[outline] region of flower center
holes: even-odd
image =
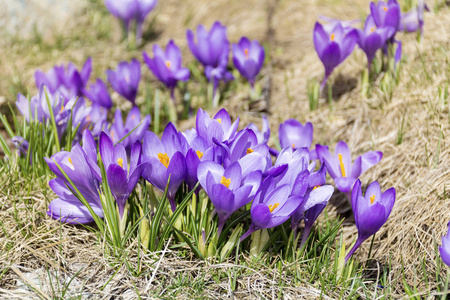
[[[168,59],[166,62],[165,60],[165,64],[168,69],[170,69],[171,65],[171,63]]]
[[[119,167],[123,168],[123,159],[122,158],[118,158],[117,161],[117,163],[121,166]]]
[[[318,188],[322,186],[318,185],[316,186],[314,186],[313,190],[314,190]]]
[[[249,148],[248,148],[246,152],[248,154],[252,153],[255,151],[253,149]]]
[[[373,196],[370,196],[370,200],[371,204],[373,204],[375,200],[375,195],[371,195]]]
[[[197,149],[196,153],[199,159],[201,159],[203,156],[203,152],[202,152],[198,150]]]
[[[388,10],[389,9],[385,6],[384,5],[383,9],[386,13]]]
[[[343,158],[342,154],[338,154],[338,156],[340,167],[341,172],[342,176],[342,177],[346,177],[345,167],[343,162]]]
[[[244,49],[245,58],[247,58],[248,60],[249,56],[249,51],[246,47],[246,49]]]
[[[74,166],[72,161],[70,157],[69,156],[68,160],[71,165]]]
[[[161,163],[162,163],[167,169],[170,161],[168,154],[167,156],[167,153],[158,153],[158,158]]]
[[[221,118],[217,118],[219,119],[215,119],[221,124],[222,121]]]
[[[135,115],[133,113],[131,117],[134,121],[135,118]]]
[[[220,183],[227,187],[228,189],[229,187],[229,186],[231,183],[231,178],[228,178],[228,179],[223,176],[222,177]]]
[[[276,204],[270,205],[268,206],[271,213],[273,213],[273,212],[279,205],[279,203],[274,203]]]
[[[64,109],[65,108],[64,105],[62,105],[59,113],[61,113]]]
[[[292,149],[295,149],[295,144],[293,142],[292,146]]]
[[[374,32],[375,30],[375,28],[373,27],[371,27],[370,32]]]
[[[86,121],[89,122],[90,122],[91,118],[90,115],[87,115],[86,117]]]
[[[333,32],[330,36],[330,40],[333,41],[335,40],[335,35]]]

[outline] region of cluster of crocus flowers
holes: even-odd
[[[327,171],[333,176],[339,189],[347,193],[354,183],[352,203],[359,235],[355,246],[348,255],[347,260],[362,242],[377,231],[387,220],[395,200],[395,190],[391,189],[382,194],[378,183],[371,183],[366,192],[366,197],[362,197],[359,175],[381,159],[381,152],[370,152],[358,157],[352,166],[349,148],[341,141],[336,148],[336,158],[329,153],[327,147],[317,145],[317,149],[310,149],[313,138],[313,127],[309,122],[304,125],[295,120],[288,120],[280,126],[280,144],[284,146],[273,161],[267,144],[270,134],[267,118],[263,118],[263,130],[252,124],[238,131],[239,119],[233,122],[227,111],[222,109],[211,118],[204,110],[197,111],[196,127],[182,132],[178,131],[174,124],[168,123],[160,139],[155,133],[145,129],[141,131],[144,140],[134,139],[124,144],[114,142],[112,131],[100,133],[98,145],[100,155],[97,154],[97,145],[90,131],[83,132],[82,146],[75,145],[70,152],[62,151],[47,159],[50,169],[58,176],[49,183],[58,198],[51,202],[48,213],[51,217],[70,223],[88,223],[94,219],[70,188],[69,182],[73,183],[99,218],[105,215],[102,199],[106,182],[115,203],[119,219],[126,220],[131,211],[127,209],[128,200],[141,177],[162,192],[166,191],[171,210],[175,212],[178,206],[178,193],[192,191],[202,198],[199,192],[202,188],[211,202],[217,215],[217,236],[221,235],[229,219],[240,212],[248,210],[251,219],[247,230],[241,237],[242,241],[257,230],[277,227],[288,221],[296,236],[300,231],[300,223],[304,219],[302,246],[306,242],[314,222],[326,206],[334,191],[333,186],[325,184]],[[135,106],[128,114],[127,122],[133,120],[131,116],[140,114]],[[339,178],[334,177],[339,172]]]
[[[405,13],[401,13],[401,8],[396,0],[389,0],[387,3],[383,1],[373,2],[370,3],[370,10],[371,14],[368,15],[363,29],[356,29],[352,26],[354,22],[348,22],[327,18],[328,24],[323,25],[317,22],[313,31],[314,43],[316,51],[325,68],[325,75],[321,87],[323,88],[332,71],[350,55],[356,42],[367,56],[369,72],[374,58],[378,50],[383,49],[384,53],[387,54],[389,45],[397,44],[397,46],[394,57],[397,64],[400,60],[402,55],[402,45],[401,41],[395,39],[396,32],[401,31],[411,32],[420,31],[422,34],[424,10],[429,10],[423,0],[419,1],[418,5],[409,12]]]
[[[137,22],[136,23],[136,40],[137,44],[141,44],[142,34],[142,27],[145,20],[149,13],[156,7],[157,1],[155,0],[105,0],[105,5],[111,14],[122,21],[127,35],[133,21]]]

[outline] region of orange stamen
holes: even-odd
[[[384,5],[383,9],[386,13],[388,10],[389,9],[385,6]]]
[[[245,58],[248,58],[249,56],[249,50],[248,49],[244,49]]]
[[[333,41],[335,40],[335,35],[333,32],[330,36],[330,40]]]
[[[74,166],[72,161],[70,157],[69,156],[68,160],[71,165]]]
[[[196,153],[199,159],[201,159],[203,157],[203,153],[201,151],[197,150]]]
[[[272,214],[273,212],[279,205],[279,203],[275,203],[274,205],[269,205],[269,209]]]
[[[255,151],[253,149],[249,148],[248,148],[246,152],[248,154],[252,153]]]
[[[118,158],[117,161],[117,163],[121,166],[119,167],[123,168],[123,159],[122,158]]]
[[[320,187],[320,185],[318,186],[314,186],[313,190],[314,190]]]
[[[340,165],[341,173],[343,177],[346,177],[345,167],[343,162],[343,158],[342,154],[338,154],[338,157]]]
[[[217,118],[219,119],[215,119],[221,124],[222,121],[221,118]]]
[[[171,66],[171,63],[168,59],[165,63],[166,66],[169,70]]]
[[[220,183],[227,187],[228,189],[229,187],[229,186],[231,183],[231,178],[228,178],[228,179],[223,176],[222,177]]]
[[[370,197],[370,201],[372,205],[373,204],[375,200],[375,195],[373,195]]]
[[[169,155],[168,157],[167,153],[158,153],[158,158],[161,163],[167,168],[168,168],[170,162]]]

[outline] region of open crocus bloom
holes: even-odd
[[[141,163],[141,143],[137,142],[132,145],[130,158],[128,161],[126,149],[122,144],[113,145],[112,141],[106,133],[102,132],[100,136],[99,147],[100,153],[106,172],[108,184],[118,206],[120,216],[122,219],[125,206],[129,196],[134,189],[143,171],[147,168],[151,170],[151,166],[146,162]]]
[[[258,189],[261,182],[262,175],[261,171],[253,171],[244,178],[240,165],[236,162],[225,169],[220,165],[211,161],[199,163],[198,169],[198,178],[201,185],[208,195],[216,210],[219,217],[218,234],[220,234],[227,219],[236,211],[251,201]]]
[[[423,32],[424,18],[424,11],[430,11],[424,0],[419,0],[417,7],[415,7],[410,11],[406,13],[402,13],[398,29],[400,31],[415,32],[419,29],[421,36]]]
[[[447,235],[442,237],[442,244],[439,248],[439,250],[441,257],[442,261],[448,266],[450,266],[450,229],[449,229],[447,233]],[[450,228],[450,222],[449,221],[448,227]]]
[[[134,104],[135,104],[135,101],[140,80],[141,76],[140,64],[138,60],[134,59],[130,62],[120,62],[115,70],[106,70],[108,80],[114,90],[126,99]]]
[[[378,1],[377,3],[371,2],[370,5],[371,14],[377,27],[391,27],[394,29],[394,33],[398,29],[400,21],[401,14],[401,10],[400,6],[396,0],[389,0],[387,4],[385,1]]]
[[[261,187],[252,203],[251,214],[252,223],[248,231],[241,237],[241,241],[257,230],[265,228],[273,228],[287,221],[303,202],[303,197],[295,196],[290,197],[291,191],[290,186],[286,184],[276,187],[272,177],[267,177],[262,183]]]
[[[334,157],[325,146],[320,145],[316,145],[317,154],[321,162],[324,162],[330,175],[334,180],[337,188],[344,193],[348,193],[351,189],[357,179],[366,171],[371,167],[379,162],[383,156],[382,152],[376,151],[371,151],[357,157],[352,165],[350,150],[345,142],[341,141],[337,143]]]
[[[153,132],[147,131],[144,136],[143,147],[143,160],[150,163],[152,167],[145,170],[142,175],[143,177],[161,191],[164,191],[170,176],[170,181],[167,195],[171,205],[172,210],[175,211],[176,207],[175,199],[175,195],[178,189],[184,180],[186,175],[186,164],[184,154],[184,150],[185,142],[181,133],[178,132],[173,124],[169,122],[164,131],[161,140]]]
[[[271,134],[268,120],[266,116],[262,116],[262,130],[260,131],[257,126],[253,123],[251,123],[246,127],[251,130],[255,133],[255,134],[257,138],[258,144],[267,144],[270,138],[270,134]]]
[[[314,32],[314,43],[316,51],[325,68],[325,74],[324,79],[320,87],[323,88],[328,78],[331,74],[333,70],[349,56],[353,50],[356,43],[357,37],[356,30],[353,29],[347,32],[340,22],[333,23],[334,26],[324,26],[316,21]]]
[[[173,40],[170,40],[166,47],[166,51],[162,50],[160,46],[155,44],[153,48],[154,58],[149,57],[144,51],[143,56],[145,62],[149,68],[153,73],[171,92],[172,100],[174,97],[173,93],[178,81],[185,81],[189,80],[190,72],[188,68],[182,67],[182,56],[180,50]]]
[[[375,23],[372,15],[369,15],[366,20],[364,30],[358,29],[358,44],[360,48],[364,51],[367,57],[368,61],[368,67],[370,72],[371,65],[377,51],[383,47],[391,36],[395,33],[395,29],[392,27],[382,27],[378,28]]]
[[[238,44],[233,44],[232,48],[233,56],[233,62],[235,66],[243,77],[244,77],[249,81],[252,86],[254,86],[256,76],[257,76],[261,69],[264,63],[265,54],[264,49],[257,40],[250,41],[247,37],[242,37]]]
[[[211,119],[208,113],[199,108],[196,118],[196,124],[197,134],[205,139],[209,146],[215,145],[214,140],[220,142],[227,141],[233,139],[236,133],[238,127],[239,121],[239,116],[234,123],[231,123],[231,119],[228,113],[225,109],[222,109]]]
[[[358,230],[358,237],[355,244],[346,256],[346,262],[361,244],[368,238],[379,230],[386,222],[391,212],[395,202],[396,196],[395,188],[391,188],[382,193],[378,182],[376,181],[372,182],[367,188],[365,196],[363,196],[361,188],[361,181],[357,180],[353,188],[352,195],[352,207],[355,220],[355,224]]]

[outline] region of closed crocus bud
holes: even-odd
[[[247,37],[242,37],[238,44],[233,44],[232,48],[233,56],[233,62],[235,66],[243,77],[247,79],[253,87],[255,82],[256,77],[260,71],[264,63],[265,54],[264,49],[257,40],[250,41]]]
[[[112,101],[106,85],[101,79],[97,79],[95,83],[91,84],[90,83],[89,90],[84,88],[84,94],[88,99],[97,104],[108,109],[112,108]]]
[[[336,22],[330,26],[324,26],[316,21],[313,35],[314,37],[314,43],[316,51],[325,68],[325,74],[324,79],[321,85],[322,90],[328,78],[331,74],[333,70],[349,56],[353,50],[357,40],[357,34],[356,30],[346,30],[340,22]]]
[[[448,266],[450,266],[450,221],[448,224],[449,229],[447,233],[447,235],[442,237],[442,246],[439,247],[439,249],[442,261]]]
[[[130,62],[120,62],[115,70],[106,70],[108,80],[114,90],[129,101],[135,104],[135,101],[141,76],[140,64],[138,60],[134,59]]]
[[[399,25],[398,30],[400,31],[413,32],[420,31],[421,36],[423,32],[424,18],[424,11],[430,11],[426,4],[423,0],[419,0],[417,7],[415,7],[410,11],[406,13],[402,13],[401,16]]]
[[[395,202],[396,196],[395,188],[391,188],[382,193],[378,182],[376,181],[372,182],[368,187],[364,197],[361,188],[361,181],[358,179],[353,187],[352,196],[352,200],[351,202],[355,220],[355,224],[358,230],[358,237],[354,245],[347,255],[344,261],[347,261],[364,241],[377,232],[385,223],[389,217]]]

